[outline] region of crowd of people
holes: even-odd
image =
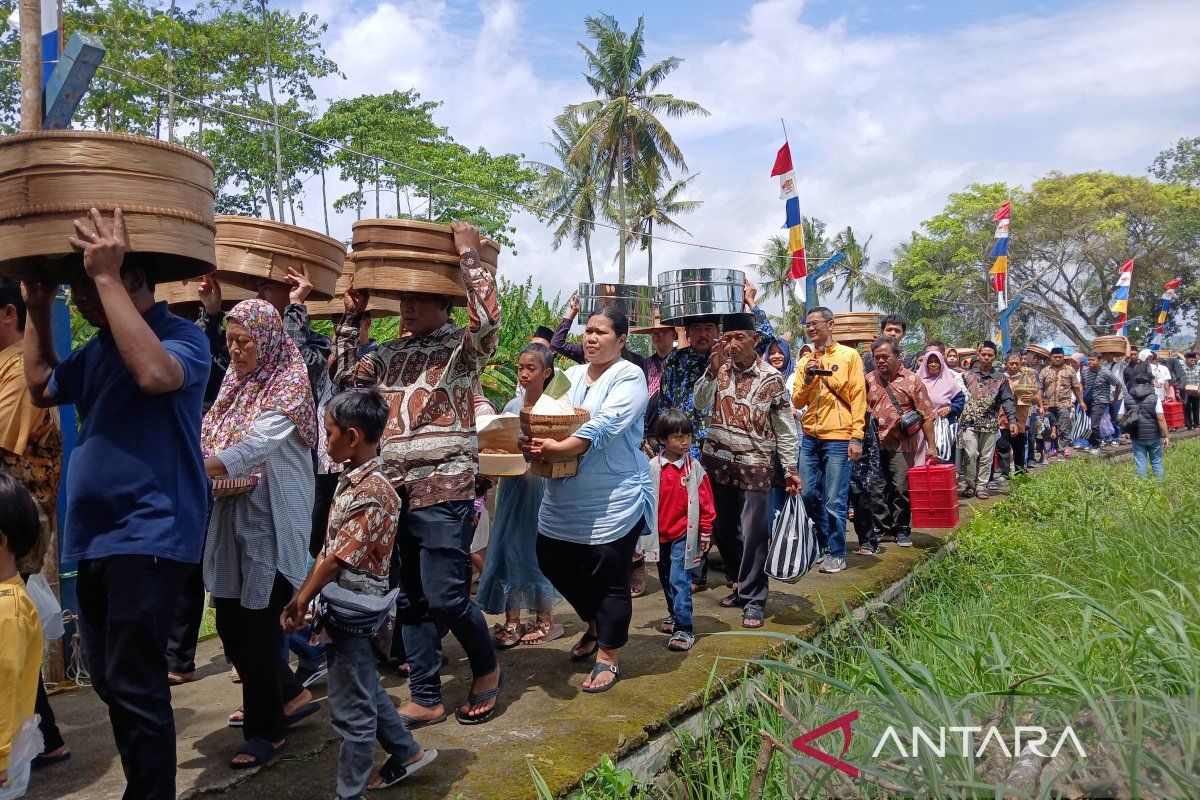
[[[59,357],[49,329],[53,284],[0,282],[0,784],[11,778],[9,755],[36,709],[44,747],[29,766],[44,769],[69,757],[40,677],[41,633],[22,580],[39,571],[58,529],[63,559],[77,562],[78,623],[84,663],[109,714],[131,799],[174,798],[176,749],[170,687],[194,680],[196,640],[207,596],[242,699],[228,720],[245,738],[228,763],[233,770],[263,765],[287,748],[287,731],[320,708],[309,687],[324,676],[332,725],[341,737],[336,796],[348,800],[413,775],[438,756],[413,734],[450,717],[467,726],[495,719],[505,684],[501,651],[554,641],[565,634],[556,608],[563,599],[586,626],[568,658],[592,664],[582,691],[603,694],[620,681],[635,597],[644,594],[646,564],[655,564],[666,612],[658,627],[673,652],[694,647],[693,595],[707,585],[713,544],[730,591],[718,602],[750,630],[764,626],[770,598],[767,559],[775,513],[798,496],[823,549],[820,574],[845,571],[851,522],[860,557],[879,558],[886,543],[912,547],[908,471],[923,464],[956,463],[961,497],[985,498],[1013,474],[1072,454],[1073,419],[1088,415],[1092,452],[1129,436],[1140,473],[1162,474],[1161,451],[1169,442],[1162,402],[1180,395],[1190,428],[1200,425],[1200,373],[1194,353],[1164,365],[1148,350],[1129,358],[1002,353],[986,340],[966,352],[933,340],[910,350],[907,321],[891,314],[864,351],[837,341],[834,314],[819,306],[804,319],[804,339],[775,331],[747,281],[743,313],[689,318],[683,332],[655,321],[648,358],[632,352],[627,316],[609,307],[587,314],[580,343],[567,341],[581,310],[574,298],[559,329],[538,328],[517,360],[519,391],[503,412],[531,410],[561,369],[567,402],[588,419],[564,439],[522,435],[519,448],[531,462],[578,461],[574,477],[503,477],[497,486],[479,474],[475,417],[490,411],[479,380],[496,349],[502,318],[492,273],[479,261],[479,231],[463,222],[451,226],[466,290],[467,327],[453,323],[450,297],[412,292],[400,295],[405,335],[391,342],[370,342],[366,292],[349,290],[331,340],[313,331],[303,304],[312,285],[301,270],[223,313],[218,284],[206,280],[199,320],[183,320],[155,301],[152,275],[126,254],[123,217],[78,222],[70,284],[73,304],[98,331],[82,348]],[[464,697],[446,698],[440,676],[446,632],[461,644],[473,675]],[[73,404],[81,421],[65,485],[66,517],[56,520],[62,448],[55,407]],[[410,698],[397,708],[378,682],[381,667],[407,674]],[[484,557],[472,559],[476,525],[494,487],[494,511]],[[376,741],[388,757],[375,768]],[[482,572],[473,596],[472,563]],[[503,616],[491,629],[484,612]]]

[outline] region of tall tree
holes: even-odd
[[[1184,183],[1194,186],[1200,186],[1200,136],[1191,139],[1181,138],[1171,147],[1163,151],[1156,157],[1149,170],[1154,176],[1163,181],[1177,183]]]
[[[707,116],[709,112],[697,103],[656,91],[658,87],[683,61],[676,57],[664,58],[645,69],[644,18],[640,18],[632,33],[624,32],[612,14],[586,18],[585,27],[594,44],[578,43],[587,64],[586,79],[598,99],[568,106],[559,118],[574,116],[583,120],[583,129],[568,159],[576,165],[583,164],[595,154],[604,177],[599,181],[607,198],[616,190],[615,221],[622,231],[630,229],[626,185],[644,167],[663,168],[671,166],[687,171],[684,155],[659,117]],[[619,282],[624,282],[626,267],[625,251],[621,246],[618,250]]]
[[[798,334],[803,331],[804,308],[793,293],[795,281],[790,277],[791,261],[788,251],[788,240],[786,236],[777,235],[768,240],[762,249],[764,254],[754,266],[762,278],[760,289],[764,299],[780,298],[782,305],[782,315],[777,318],[781,328]],[[801,217],[806,246],[806,256],[818,264],[831,254],[829,241],[826,234],[827,225],[819,218]]]
[[[860,293],[871,278],[869,270],[870,263],[869,248],[872,236],[864,242],[860,242],[851,227],[847,226],[835,236],[832,246],[833,252],[841,252],[845,258],[834,266],[837,280],[838,296],[847,298],[849,311],[853,312],[855,293]]]
[[[635,244],[647,252],[647,286],[653,286],[653,244],[655,225],[665,230],[688,233],[676,220],[679,215],[693,212],[702,205],[702,201],[680,199],[681,195],[698,174],[676,181],[664,187],[665,180],[669,176],[663,171],[644,164],[632,188],[634,205],[631,211],[629,230],[622,243],[622,251],[632,248]]]
[[[570,241],[572,248],[584,250],[589,282],[595,281],[591,245],[591,239],[595,229],[595,222],[600,206],[600,191],[596,180],[597,166],[597,155],[594,151],[579,154],[586,157],[572,159],[571,154],[578,142],[582,126],[578,115],[564,115],[557,120],[551,133],[553,141],[549,143],[558,164],[531,162],[530,166],[537,174],[535,186],[537,204],[547,210],[539,213],[544,222],[553,226],[551,247],[557,251],[564,241]]]

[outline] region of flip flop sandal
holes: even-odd
[[[521,638],[527,630],[525,625],[518,623],[507,623],[502,625],[498,625],[493,632],[493,637],[496,648],[502,650],[514,647],[521,643]]]
[[[228,727],[235,728],[242,728],[244,725],[244,707],[239,707],[234,713],[229,716],[228,721]]]
[[[274,759],[281,752],[286,748],[287,744],[286,740],[276,748],[269,742],[260,738],[255,738],[247,741],[237,751],[235,755],[250,755],[255,760],[246,762],[235,762],[231,760],[230,767],[236,770],[248,769],[262,766]]]
[[[613,680],[603,686],[590,688],[585,687],[581,690],[586,693],[602,693],[607,691],[617,684],[621,678],[621,673],[619,668],[615,665],[605,663],[601,662],[597,662],[594,666],[591,673],[590,680],[594,680],[601,672],[611,672],[614,676]]]
[[[438,756],[438,751],[434,749],[427,749],[420,760],[406,766],[395,756],[390,756],[379,771],[380,785],[373,787],[368,787],[369,792],[388,788],[411,776],[434,761]]]
[[[598,649],[598,638],[590,634],[584,634],[578,642],[573,647],[569,657],[572,662],[580,662],[585,661],[595,655]],[[580,651],[580,648],[587,646],[590,643],[595,645],[585,652]]]
[[[194,681],[195,671],[183,673],[168,672],[168,682],[170,686],[178,686]]]
[[[71,756],[71,750],[68,748],[57,755],[51,756],[44,753],[35,756],[30,763],[30,767],[35,770],[68,760]]]
[[[719,601],[719,605],[724,608],[729,608],[740,607],[743,605],[739,600],[737,592],[734,592]]]
[[[470,716],[461,709],[456,710],[455,717],[458,722],[463,725],[477,725],[485,723],[495,716],[498,704],[498,697],[505,684],[506,678],[505,673],[501,671],[496,689],[485,691],[477,695],[468,693],[467,702],[468,710],[473,707],[491,698],[497,698],[497,702],[489,709],[483,713],[474,717]]]
[[[286,714],[284,718],[285,726],[289,728],[294,726],[315,713],[320,709],[320,703],[314,701],[302,706],[298,709],[290,714]]]
[[[542,644],[559,639],[564,635],[565,631],[562,625],[557,623],[550,624],[544,623],[538,623],[532,626],[527,626],[527,633],[538,633],[537,638],[531,640],[522,638],[521,644],[526,645],[535,645]]]
[[[434,725],[442,722],[448,717],[448,713],[444,713],[439,717],[428,719],[423,719],[412,717],[402,713],[398,713],[399,718],[406,729],[410,731]]]

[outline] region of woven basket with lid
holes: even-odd
[[[333,299],[306,302],[310,318],[320,320],[331,320],[344,315],[344,295],[349,288],[354,269],[353,261],[347,258],[342,274],[338,278]],[[367,311],[373,318],[401,316],[400,304],[397,299],[373,293],[369,295]],[[402,322],[399,333],[403,332]]]
[[[585,409],[576,407],[574,416],[534,414],[527,410],[520,411],[520,424],[522,433],[529,437],[553,439],[560,442],[571,435],[590,419],[590,413]],[[579,457],[571,457],[562,461],[532,462],[530,471],[537,476],[552,478],[572,477],[578,474]]]
[[[357,252],[373,250],[402,251],[435,253],[458,258],[450,226],[437,223],[414,220],[388,219],[369,219],[355,222],[352,226],[352,249]],[[482,236],[480,254],[481,261],[494,267],[498,265],[499,245],[487,238]]]
[[[110,219],[114,208],[121,207],[125,216],[130,261],[141,264],[156,282],[176,281],[211,273],[216,262],[214,248],[214,169],[208,159],[186,148],[149,138],[91,131],[60,130],[26,133],[0,138],[0,274],[62,280],[71,264],[81,264],[81,256],[73,251],[67,240],[75,234],[72,221],[86,217],[93,206]]]
[[[162,283],[155,286],[156,299],[167,302],[172,313],[191,319],[195,319],[202,304],[199,295],[201,279],[190,279],[185,281]],[[235,305],[241,301],[254,298],[256,293],[240,287],[219,281],[222,297],[222,310],[227,312]]]
[[[287,285],[287,271],[289,267],[298,271],[306,269],[313,286],[311,296],[315,299],[332,299],[346,256],[345,246],[338,240],[301,227],[252,217],[228,216],[215,217],[217,230],[216,237],[217,274],[222,280],[254,291],[263,279]]]

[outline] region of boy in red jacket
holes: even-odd
[[[647,561],[657,561],[659,579],[664,591],[669,615],[657,628],[662,632],[672,635],[667,647],[674,651],[689,651],[694,643],[690,569],[699,565],[703,553],[710,549],[715,510],[709,479],[699,462],[690,455],[694,427],[685,413],[675,408],[662,411],[655,428],[655,435],[664,452],[651,461],[651,473],[658,500],[656,533],[645,546]]]

